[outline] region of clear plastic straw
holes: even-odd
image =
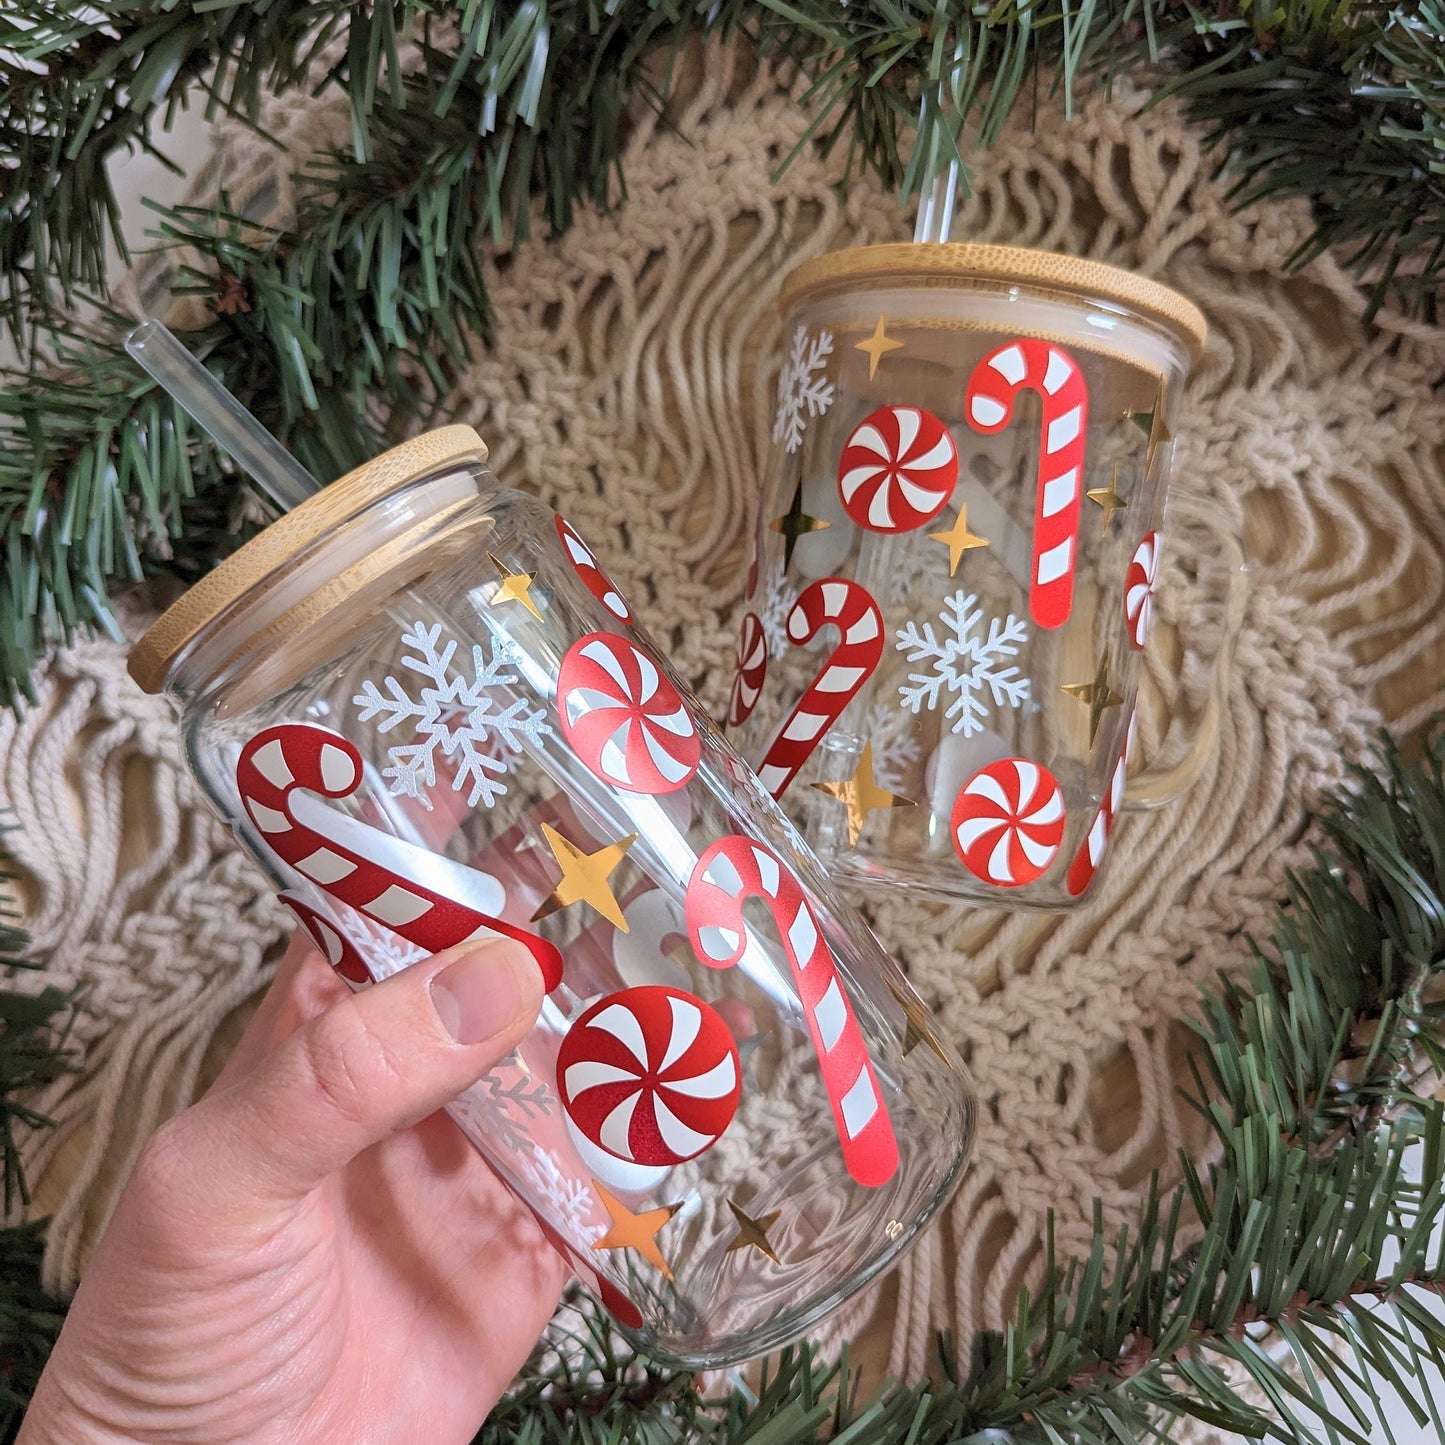
[[[168,393],[211,438],[284,511],[290,511],[320,489],[320,484],[240,403],[158,319],[147,319],[128,334],[124,342],[127,353]]]
[[[948,144],[948,163],[940,172],[939,167],[943,146],[939,131],[937,127],[925,169],[914,233],[914,243],[928,244],[948,242],[950,236],[960,176],[960,165],[955,144]],[[942,115],[946,115],[952,103],[949,87],[950,76],[940,80],[934,101]],[[961,42],[954,51],[954,64],[961,62],[963,52]],[[920,131],[927,111],[928,101],[925,97],[920,114]]]

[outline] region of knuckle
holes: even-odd
[[[204,1173],[204,1162],[200,1157],[198,1136],[189,1117],[183,1113],[164,1122],[140,1149],[125,1192],[140,1201],[143,1218],[164,1219],[181,1207],[181,1202],[191,1198],[195,1190],[198,1173]]]
[[[349,1123],[362,1123],[373,1117],[382,1103],[402,1086],[404,1076],[400,1064],[362,1013],[349,1000],[319,1016],[298,1035],[304,1089],[323,1105]]]

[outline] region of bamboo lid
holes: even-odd
[[[1208,334],[1207,322],[1200,309],[1173,288],[1106,263],[1039,250],[988,244],[954,243],[897,243],[866,246],[828,253],[803,263],[785,279],[780,300],[785,308],[804,295],[837,284],[855,284],[909,278],[923,283],[967,279],[1021,284],[1119,304],[1166,326],[1178,337],[1193,361],[1201,354]]]
[[[180,597],[135,643],[127,660],[131,677],[148,693],[160,693],[175,660],[199,633],[244,593],[283,566],[317,538],[363,508],[427,474],[455,465],[486,461],[487,446],[470,426],[452,425],[424,433],[389,450],[333,482],[261,532]]]

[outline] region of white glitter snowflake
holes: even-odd
[[[414,723],[413,741],[398,742],[388,750],[394,766],[382,769],[392,795],[414,797],[430,810],[429,788],[436,784],[437,753],[455,761],[454,791],[470,783],[469,806],[490,806],[509,790],[499,780],[522,749],[523,736],[541,739],[552,734],[543,710],[530,708],[526,700],[518,697],[499,710],[488,690],[516,683],[519,675],[511,669],[518,653],[514,643],[495,641],[490,662],[479,644],[472,647],[472,674],[469,679],[451,668],[458,644],[449,638],[443,646],[441,624],[427,628],[419,621],[403,632],[401,642],[415,655],[403,655],[403,665],[426,680],[415,700],[395,676],[385,678],[385,693],[369,680],[352,700],[360,709],[362,722],[384,716],[377,730],[383,734],[402,723]]]
[[[767,642],[769,659],[779,658],[784,648],[790,645],[786,629],[787,619],[797,599],[797,594],[785,586],[779,585],[769,589],[758,610],[758,614],[763,634]]]
[[[523,1076],[511,1084],[505,1084],[493,1073],[481,1078],[475,1087],[479,1096],[484,1096],[496,1110],[493,1127],[499,1142],[503,1147],[522,1153],[533,1147],[527,1134],[534,1120],[553,1113],[556,1099],[544,1081]]]
[[[991,618],[986,638],[976,632],[984,610],[976,605],[977,597],[961,590],[945,600],[940,617],[951,635],[939,642],[931,620],[920,627],[911,621],[897,633],[896,648],[906,653],[910,663],[928,659],[934,666],[929,674],[909,674],[909,683],[900,687],[901,702],[915,715],[925,707],[937,708],[943,690],[958,694],[944,715],[952,721],[952,731],[967,736],[982,732],[989,705],[983,694],[986,687],[995,708],[1020,707],[1030,698],[1030,683],[1017,666],[1000,667],[1001,659],[1016,657],[1028,634],[1027,623],[1010,613],[1004,622]]]
[[[835,387],[822,376],[833,349],[833,335],[826,330],[810,339],[805,327],[799,325],[795,332],[791,354],[779,377],[776,414],[772,435],[773,443],[783,443],[790,454],[801,448],[807,419],[821,416],[833,404]]]
[[[905,778],[910,776],[919,761],[920,745],[912,724],[885,698],[870,704],[859,727],[863,741],[871,741],[875,780],[882,786],[892,791],[905,791]]]
[[[594,1202],[591,1189],[585,1181],[574,1178],[563,1171],[550,1151],[535,1145],[529,1154],[523,1154],[521,1171],[533,1185],[540,1196],[550,1204],[554,1221],[564,1234],[589,1238],[602,1232],[592,1217]]]
[[[373,977],[378,980],[392,975],[413,964],[431,957],[429,950],[412,943],[390,929],[370,919],[358,910],[338,901],[333,901],[343,931],[364,959]]]

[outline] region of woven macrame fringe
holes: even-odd
[[[825,1327],[825,1346],[856,1336],[886,1302],[893,1315],[890,1366],[905,1377],[924,1371],[942,1327],[961,1343],[1007,1319],[1019,1283],[1037,1272],[1047,1213],[1064,1252],[1087,1243],[1096,1198],[1112,1224],[1130,1219],[1151,1169],[1189,1137],[1175,1086],[1174,1030],[1204,981],[1244,957],[1246,932],[1265,934],[1289,869],[1305,861],[1309,813],[1384,720],[1409,730],[1445,703],[1440,677],[1421,670],[1445,634],[1445,414],[1436,398],[1445,370],[1443,333],[1386,313],[1366,334],[1363,293],[1329,256],[1290,276],[1284,261],[1308,230],[1298,207],[1229,211],[1215,161],[1169,105],[1139,114],[1141,97],[1120,82],[984,152],[955,236],[1055,248],[1124,265],[1174,283],[1207,311],[1213,334],[1178,429],[1177,469],[1204,498],[1165,571],[1163,619],[1191,636],[1215,625],[1188,586],[1182,562],[1242,538],[1252,563],[1218,728],[1196,786],[1168,809],[1123,820],[1104,884],[1086,906],[1059,918],[949,911],[896,897],[870,901],[870,914],[970,1062],[982,1100],[975,1159],[952,1209],[886,1284],[852,1302]],[[770,178],[805,130],[793,78],[713,48],[681,114],[640,124],[626,159],[628,197],[612,214],[584,213],[565,238],[519,245],[501,266],[487,258],[498,340],[463,376],[442,412],[483,432],[501,480],[562,505],[715,714],[723,710],[780,349],[777,288],[793,264],[835,246],[907,237],[908,218],[868,180],[838,198],[839,161],[806,146],[775,186]],[[169,710],[127,683],[119,646],[97,642],[59,653],[40,677],[41,707],[0,720],[0,786],[20,825],[8,838],[23,867],[40,981],[86,985],[76,1032],[85,1067],[40,1101],[58,1126],[27,1145],[31,1170],[66,1167],[68,1187],[49,1236],[48,1283],[71,1287],[138,1141],[194,1093],[211,1033],[263,981],[283,927],[278,905],[182,772]],[[229,124],[198,191],[226,193],[259,220],[285,222],[294,194],[289,177],[314,152],[345,140],[346,113],[337,102],[291,98],[264,119],[280,150]],[[154,267],[132,293],[154,292]]]

